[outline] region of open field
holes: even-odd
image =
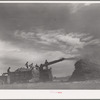
[[[45,82],[35,83],[24,83],[20,84],[22,83],[18,84],[14,83],[15,84],[5,84],[7,85],[3,84],[5,85],[0,85],[0,89],[65,89],[63,90],[68,89],[100,89],[100,81],[86,81],[82,82],[47,82],[43,83]]]

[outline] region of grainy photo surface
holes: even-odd
[[[94,3],[4,3],[6,4],[0,3],[0,89],[67,89],[100,89],[100,4]]]

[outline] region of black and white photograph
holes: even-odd
[[[53,90],[51,89],[72,90],[80,90],[89,89],[95,90],[100,89],[100,3],[93,3],[86,3],[0,3],[0,89],[29,89],[33,90],[40,89],[48,89]]]

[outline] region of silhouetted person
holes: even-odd
[[[43,64],[41,64],[39,70],[42,71],[43,71]]]
[[[33,63],[28,66],[32,69],[33,67]]]
[[[10,66],[7,70],[8,74],[10,71]]]
[[[38,71],[39,67],[36,63],[35,67]]]
[[[28,68],[28,62],[26,62],[25,66]]]
[[[45,61],[46,69],[48,69],[48,61],[47,60]]]
[[[43,80],[43,64],[41,64],[39,68],[39,69],[40,77],[39,75],[40,80]]]

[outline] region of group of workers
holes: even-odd
[[[40,64],[40,66],[37,65],[37,63],[34,67],[32,62],[29,66],[28,62],[28,60],[25,65],[27,69],[31,68],[30,69],[36,68],[34,69],[41,71],[49,69],[48,68],[48,61],[46,59],[44,64]],[[8,74],[9,73],[11,68],[9,67],[7,70]]]
[[[28,68],[31,68],[29,69],[36,68],[37,70],[41,70],[40,71],[48,69],[48,61],[46,60],[44,64],[40,64],[40,66],[37,65],[37,63],[34,67],[32,62],[29,66],[28,63],[27,61],[25,65],[27,69]]]
[[[27,69],[29,68],[33,68],[33,64],[32,62],[29,66],[28,63],[27,61],[25,65]]]

